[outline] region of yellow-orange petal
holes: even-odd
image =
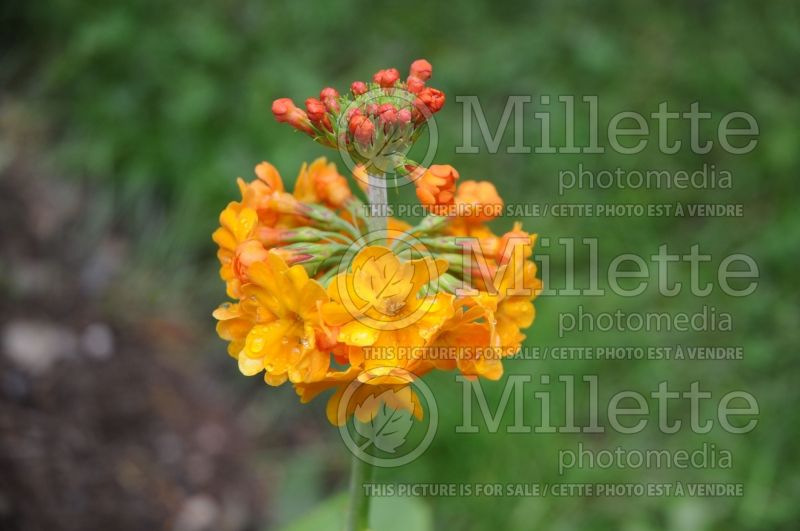
[[[357,346],[370,346],[374,344],[379,337],[380,331],[366,325],[354,319],[340,328],[338,340],[348,345]]]
[[[239,355],[238,360],[238,366],[241,373],[246,376],[253,376],[259,373],[263,370],[263,363],[262,359],[254,359],[244,355]]]

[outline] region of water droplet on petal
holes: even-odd
[[[251,342],[250,346],[250,350],[253,352],[260,352],[264,347],[264,339],[260,337],[255,337]]]

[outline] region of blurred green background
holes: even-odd
[[[210,236],[223,205],[236,196],[235,176],[250,178],[256,162],[271,160],[291,183],[302,161],[337,156],[272,120],[270,101],[287,95],[300,102],[329,84],[344,92],[351,81],[425,57],[435,65],[432,85],[447,92],[449,102],[437,117],[440,133],[436,162],[454,164],[464,178],[492,180],[506,201],[521,203],[589,202],[606,203],[700,202],[744,204],[742,218],[638,218],[542,217],[523,220],[525,229],[549,237],[553,285],[563,288],[564,254],[556,239],[597,237],[602,269],[621,253],[656,254],[662,244],[683,255],[696,243],[715,260],[740,251],[754,257],[761,270],[755,295],[736,299],[714,291],[709,297],[662,297],[653,289],[638,297],[546,297],[537,301],[538,318],[528,335],[527,345],[731,345],[745,348],[743,361],[515,361],[505,364],[509,374],[598,375],[603,399],[620,390],[654,391],[662,380],[681,391],[697,380],[716,397],[739,388],[753,393],[761,406],[758,428],[747,435],[679,433],[665,436],[650,428],[639,436],[567,434],[455,434],[461,419],[461,387],[449,373],[429,376],[441,412],[438,436],[422,458],[403,468],[378,471],[376,481],[461,483],[686,481],[744,483],[742,498],[430,498],[413,505],[435,529],[602,530],[796,529],[800,523],[798,459],[798,284],[793,279],[800,261],[798,200],[800,20],[797,2],[692,1],[662,2],[406,2],[391,5],[351,0],[324,3],[242,0],[88,2],[54,1],[3,3],[0,64],[0,171],[2,175],[2,317],[4,329],[0,519],[6,529],[282,529],[346,487],[349,461],[338,435],[324,420],[324,399],[301,407],[290,388],[273,389],[241,376],[214,334],[210,311],[225,298]],[[739,157],[715,148],[707,155],[658,153],[654,142],[640,155],[509,155],[510,131],[497,153],[456,154],[464,125],[457,95],[477,95],[494,127],[510,95],[599,95],[601,124],[618,111],[655,112],[661,101],[684,113],[693,101],[715,116],[702,131],[711,138],[720,116],[736,110],[752,113],[761,127],[757,149]],[[733,468],[697,470],[573,470],[558,476],[558,452],[581,443],[591,448],[699,448],[704,441],[733,452]],[[731,190],[573,190],[558,196],[558,172],[581,164],[588,169],[698,169],[705,163],[733,173]],[[581,306],[588,312],[697,312],[705,305],[733,315],[733,331],[705,333],[584,332],[558,337],[558,315]],[[579,245],[576,256],[579,286],[585,287],[589,254]],[[562,112],[554,105],[553,144],[563,145]],[[32,352],[46,361],[25,365],[26,346],[38,338],[45,346]],[[585,142],[589,121],[579,105],[576,134]],[[577,424],[586,424],[585,388],[579,387]],[[489,402],[496,405],[503,383],[484,383]],[[538,142],[537,126],[528,113],[528,146]],[[681,264],[672,277],[688,287],[689,267]],[[71,341],[78,346],[62,356],[51,353]],[[501,219],[494,228],[506,231],[514,220]],[[704,278],[713,282],[715,269],[704,269]],[[686,423],[689,410],[674,411]],[[536,407],[525,412],[536,423]]]

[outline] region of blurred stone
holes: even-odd
[[[114,338],[113,333],[110,327],[104,323],[92,323],[86,327],[81,337],[81,344],[82,350],[95,359],[104,360],[109,358],[113,355],[114,345]]]
[[[215,500],[207,495],[195,495],[186,500],[177,516],[174,529],[176,531],[203,531],[216,529],[220,511],[219,507]]]
[[[215,455],[222,452],[227,441],[227,434],[223,427],[218,424],[209,422],[202,425],[198,431],[196,437],[197,442],[202,450],[211,455]]]
[[[2,334],[3,351],[8,358],[19,367],[34,375],[44,374],[56,363],[60,360],[74,355],[78,344],[78,340],[75,334],[67,328],[57,324],[35,321],[17,320],[9,323],[4,326]]]

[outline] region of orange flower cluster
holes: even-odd
[[[320,92],[319,98],[311,97],[305,100],[305,110],[300,108],[289,98],[280,98],[273,102],[272,111],[277,121],[287,123],[296,129],[309,135],[322,145],[347,149],[358,162],[373,158],[374,154],[391,146],[394,151],[400,143],[410,147],[430,117],[439,111],[445,103],[445,94],[439,90],[426,85],[432,74],[432,66],[426,59],[420,59],[413,62],[406,80],[402,81],[399,71],[394,68],[381,70],[374,74],[372,82],[354,81],[351,85],[349,93],[341,94],[333,88],[327,87]]]
[[[486,218],[430,216],[414,228],[392,219],[386,245],[358,245],[369,230],[346,180],[330,162],[320,159],[300,169],[293,193],[286,193],[280,173],[266,161],[256,166],[256,179],[248,183],[239,178],[241,201],[231,202],[220,215],[220,226],[212,237],[219,247],[220,273],[232,300],[214,311],[220,337],[230,342],[228,350],[244,375],[261,374],[270,386],[291,382],[304,402],[327,389],[337,389],[329,402],[328,418],[338,425],[357,410],[361,416],[371,412],[362,406],[387,389],[397,390],[398,404],[421,416],[422,412],[414,393],[402,393],[413,379],[435,369],[457,369],[467,375],[498,379],[502,373],[502,358],[516,353],[535,315],[532,301],[540,287],[534,263],[530,259],[534,238],[517,227],[499,238],[483,225]],[[496,192],[479,194],[486,186],[466,181],[455,195],[479,211],[483,200],[496,201]],[[346,387],[354,380],[363,384],[346,405],[339,406]],[[455,170],[428,169],[434,174],[458,175]],[[476,236],[472,246],[465,246],[459,237]]]
[[[422,407],[410,384],[432,370],[457,370],[469,377],[501,378],[504,358],[516,354],[535,315],[533,301],[541,288],[532,254],[535,237],[516,225],[503,235],[495,235],[485,224],[499,215],[504,204],[491,182],[459,181],[459,172],[450,165],[421,166],[406,159],[400,162],[430,214],[414,227],[389,217],[386,230],[376,233],[365,208],[334,164],[322,159],[303,165],[290,194],[276,168],[265,161],[255,167],[256,180],[237,179],[242,199],[229,203],[220,216],[220,227],[213,234],[229,299],[214,312],[219,336],[230,343],[227,350],[245,376],[262,375],[268,385],[292,384],[304,403],[327,390],[334,390],[326,408],[329,421],[340,426],[351,416],[368,421],[382,403],[422,416]],[[434,113],[442,106],[444,95],[425,86],[433,71],[429,62],[420,60],[414,62],[404,83],[395,69],[380,70],[370,84],[355,81],[350,89],[355,100],[341,98],[334,89],[323,89],[319,99],[309,98],[304,112],[284,98],[272,106],[276,117],[336,148],[343,132],[347,142],[366,140],[366,121],[384,132],[398,124],[414,127],[418,103]],[[350,113],[341,131],[336,127],[347,107],[376,89],[384,99],[400,89],[415,94],[412,106],[400,108],[379,101],[356,107],[365,120],[354,122]],[[355,179],[375,166],[368,163],[354,168]]]

